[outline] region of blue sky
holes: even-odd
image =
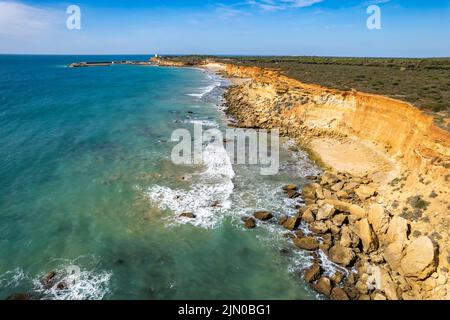
[[[450,0],[266,0],[127,0],[96,0],[64,1],[0,0],[0,53],[103,54],[148,54],[157,52],[163,54],[231,54],[254,55],[298,55],[419,57],[450,56]],[[381,30],[370,30],[366,27],[367,7],[376,3],[381,9]],[[66,25],[68,5],[78,5],[81,10],[81,30],[67,30]]]

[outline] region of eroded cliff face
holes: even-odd
[[[307,139],[315,136],[352,137],[376,144],[379,150],[387,153],[400,163],[405,169],[429,176],[430,178],[445,180],[450,168],[450,133],[433,125],[432,117],[425,115],[418,109],[407,103],[381,96],[357,92],[344,92],[325,88],[315,85],[305,84],[278,74],[275,72],[254,67],[245,67],[226,65],[226,73],[233,77],[250,78],[250,81],[238,87],[231,89],[227,97],[231,113],[235,113],[241,125],[247,127],[261,126],[266,128],[278,127],[286,134]]]
[[[423,252],[427,253],[435,263],[425,279],[405,274],[408,284],[399,298],[424,299],[450,299],[450,284],[447,279],[450,262],[450,244],[448,231],[450,227],[450,133],[434,126],[432,118],[408,103],[381,96],[352,91],[348,92],[338,91],[296,81],[272,71],[251,67],[225,65],[225,72],[228,77],[248,78],[245,82],[230,88],[226,94],[227,112],[236,118],[240,127],[279,129],[281,134],[297,139],[299,143],[308,148],[332,171],[359,176],[369,176],[374,182],[370,187],[378,191],[377,195],[370,198],[361,210],[367,214],[375,204],[381,207],[380,212],[385,212],[386,219],[396,223],[402,221],[405,236],[400,249],[391,254],[393,249],[388,243],[381,245],[378,252],[382,257],[373,265],[385,267],[393,278],[420,260]],[[420,248],[409,254],[403,266],[393,266],[385,261],[385,254],[401,257],[407,253],[402,250],[410,246]],[[321,206],[323,201],[310,199],[313,207]],[[381,230],[377,237],[384,237],[386,230]],[[362,262],[367,258],[360,256]]]

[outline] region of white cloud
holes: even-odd
[[[17,2],[9,1],[0,1],[0,36],[6,36],[16,38],[47,33],[51,32],[56,28],[56,24],[60,19],[57,12],[52,9],[41,8],[32,6]]]
[[[232,17],[243,14],[247,14],[248,8],[251,7],[259,9],[263,11],[277,11],[295,8],[300,8],[309,7],[315,4],[323,2],[325,0],[249,0],[242,2],[237,2],[233,4],[229,5],[219,4],[216,5],[216,10],[220,15],[221,17],[226,18]]]

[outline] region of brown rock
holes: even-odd
[[[362,219],[367,217],[367,213],[366,210],[365,210],[359,206],[354,204],[353,204],[349,206],[349,208],[348,212],[353,216],[357,217],[358,219]]]
[[[358,236],[361,240],[363,245],[363,249],[365,253],[371,252],[378,249],[378,240],[376,235],[373,230],[368,221],[369,220],[365,218],[356,222],[356,226],[355,231]]]
[[[351,247],[356,246],[359,242],[359,237],[347,226],[343,226],[341,230],[341,238],[339,244],[344,247]]]
[[[331,185],[337,183],[339,179],[337,175],[333,173],[329,172],[326,172],[322,175],[320,183],[322,185]]]
[[[313,237],[306,237],[302,238],[297,238],[293,239],[294,244],[298,247],[302,249],[310,251],[314,251],[318,249],[319,247],[319,242]]]
[[[308,283],[314,282],[315,281],[320,277],[321,273],[321,268],[319,264],[318,263],[314,263],[313,265],[304,271],[304,280]]]
[[[379,204],[373,204],[369,207],[368,214],[368,219],[374,231],[377,235],[380,235],[385,234],[389,226],[389,217],[386,213],[383,207]]]
[[[184,213],[180,214],[180,218],[181,217],[192,219],[195,219],[196,217],[196,215],[192,212],[182,212]]]
[[[311,223],[315,221],[315,218],[311,210],[309,209],[305,211],[302,215],[302,220],[308,223]]]
[[[384,250],[383,254],[384,260],[388,263],[392,270],[398,270],[400,267],[401,260],[403,256],[404,243],[400,241],[395,241],[387,246]]]
[[[242,218],[242,219],[246,228],[248,229],[252,229],[256,227],[256,220],[254,218],[250,217],[246,217]]]
[[[331,282],[329,278],[325,277],[321,277],[314,286],[314,289],[318,292],[327,296],[330,296],[331,292]]]
[[[325,220],[331,218],[335,212],[335,207],[329,204],[323,204],[319,209],[316,218],[318,220]]]
[[[372,186],[368,185],[362,185],[358,187],[360,188],[355,189],[355,192],[361,201],[364,201],[373,196],[376,194],[376,188]]]
[[[387,300],[385,296],[383,294],[379,293],[376,293],[371,296],[372,300]]]
[[[289,184],[287,185],[282,188],[284,191],[288,191],[292,190],[297,191],[298,189],[296,185],[294,184]]]
[[[299,225],[301,221],[300,220],[298,216],[290,216],[283,225],[283,227],[289,230],[295,230]]]
[[[330,260],[334,262],[343,266],[349,266],[354,261],[356,257],[354,251],[350,248],[339,245],[334,245],[329,251],[329,256]]]
[[[326,223],[325,223],[321,221],[316,221],[312,223],[311,223],[309,227],[310,230],[314,233],[318,234],[322,234],[326,233],[329,229],[329,228]]]
[[[342,181],[340,182],[339,182],[333,185],[333,187],[332,185],[330,189],[335,192],[336,192],[340,191],[343,187],[344,186],[344,182]]]
[[[316,195],[317,199],[325,199],[323,192],[323,188],[322,187],[318,187],[315,192],[316,192]]]
[[[288,190],[287,192],[287,196],[291,199],[298,198],[300,195],[297,191],[293,190]]]
[[[401,261],[401,273],[406,276],[411,277],[415,277],[422,280],[426,278],[436,271],[435,250],[432,242],[427,236],[423,236],[416,239],[407,247],[405,251],[405,255]]]
[[[403,243],[407,241],[408,239],[408,229],[409,231],[408,222],[403,218],[398,216],[394,216],[391,220],[386,234],[384,238],[383,238],[385,243],[388,244],[393,243],[391,242],[399,241]]]
[[[271,212],[265,211],[258,211],[253,214],[253,216],[257,219],[262,221],[266,221],[272,219],[273,215]]]
[[[338,198],[343,199],[348,199],[350,197],[348,193],[346,191],[342,190],[341,190],[337,192],[336,195]]]
[[[343,214],[338,214],[332,218],[332,222],[337,226],[342,226],[345,222],[347,219],[347,215]]]
[[[349,300],[349,298],[347,294],[343,289],[338,287],[334,287],[331,292],[331,298],[334,300]]]
[[[10,295],[5,299],[8,300],[31,300],[31,295],[27,293],[14,293]]]
[[[288,220],[288,216],[284,215],[281,215],[278,220],[279,225],[284,225],[284,223]]]
[[[330,279],[336,284],[338,284],[342,282],[344,275],[342,272],[338,271],[336,271],[331,277]]]

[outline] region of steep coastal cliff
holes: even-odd
[[[338,264],[349,265],[354,262],[359,274],[343,296],[355,299],[450,299],[450,288],[448,277],[450,258],[448,232],[450,225],[449,189],[450,171],[450,133],[434,126],[431,118],[407,103],[385,97],[353,91],[339,91],[299,82],[269,70],[231,65],[223,65],[223,71],[226,76],[249,79],[242,84],[230,88],[226,95],[228,113],[235,117],[240,127],[279,128],[282,134],[294,138],[325,166],[337,174],[328,173],[303,191],[303,196],[307,204],[294,219],[308,222],[313,233],[317,234],[322,243],[320,247],[333,261],[333,257],[347,256],[350,260],[335,259]],[[314,285],[321,293],[330,279],[322,277]],[[314,265],[305,275],[319,269]],[[341,216],[342,220],[336,225],[335,216]]]

